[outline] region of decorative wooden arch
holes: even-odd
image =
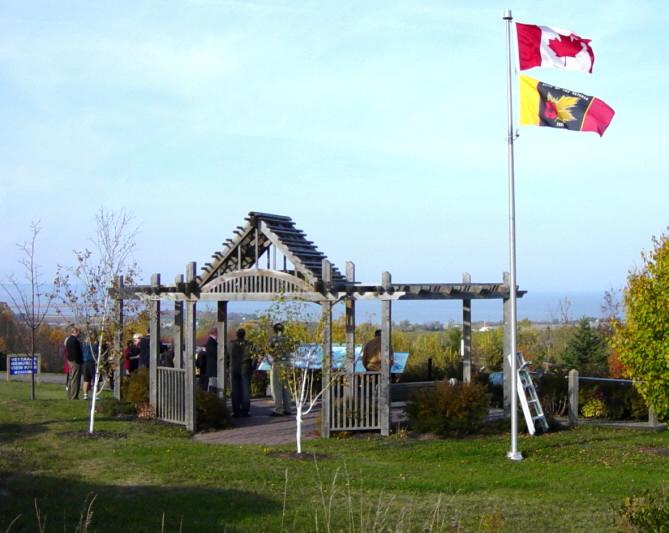
[[[278,295],[287,300],[300,299],[308,299],[313,297],[313,287],[302,278],[285,272],[263,269],[250,269],[227,273],[212,279],[201,288],[201,296],[207,293],[216,295],[216,299],[222,299],[226,301],[245,300],[259,300],[276,299]],[[322,295],[318,293],[317,299],[322,299]]]
[[[347,369],[353,378],[353,386],[336,385],[323,397],[321,434],[327,437],[331,430],[378,429],[384,436],[390,432],[390,342],[392,326],[391,302],[406,300],[462,300],[463,307],[463,381],[471,380],[471,301],[481,299],[499,299],[503,301],[505,353],[509,351],[510,286],[507,273],[498,283],[472,283],[469,274],[464,274],[462,283],[393,283],[389,272],[382,273],[380,284],[364,284],[355,280],[355,264],[348,262],[343,276],[294,223],[290,217],[251,211],[246,218],[246,224],[234,230],[234,236],[226,241],[197,276],[195,262],[188,263],[185,276],[177,276],[173,285],[163,285],[159,274],[153,274],[150,285],[125,287],[121,278],[112,293],[116,301],[117,320],[123,324],[123,300],[142,299],[149,303],[150,317],[151,357],[149,371],[150,402],[160,419],[185,425],[191,432],[196,428],[194,371],[196,302],[217,302],[218,339],[227,339],[227,305],[229,301],[301,300],[321,304],[323,327],[323,372],[327,381],[332,359],[332,306],[338,302],[345,302]],[[354,375],[355,329],[355,304],[356,300],[377,300],[381,306],[381,372]],[[175,368],[158,367],[161,302],[173,302],[175,322]],[[219,343],[218,361],[219,395],[225,399],[227,385],[225,361],[226,345],[224,341]],[[347,413],[369,405],[371,410],[362,422],[355,422]],[[509,370],[505,356],[505,410],[510,407]],[[123,374],[121,369],[115,381],[115,395],[119,398]],[[122,338],[116,336],[117,349],[122,346]],[[356,396],[358,390],[373,391]],[[517,290],[517,296],[525,293]]]

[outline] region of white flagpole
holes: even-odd
[[[506,454],[508,458],[514,461],[519,461],[523,458],[517,447],[518,422],[517,405],[517,362],[516,358],[517,346],[516,286],[517,288],[516,273],[515,210],[514,159],[514,138],[512,96],[512,60],[511,33],[512,15],[511,10],[506,10],[503,17],[506,22],[507,50],[507,96],[508,130],[507,140],[508,150],[508,184],[509,218],[509,250],[510,272],[510,318],[511,322],[510,333],[510,351],[512,355],[510,363],[511,371],[511,450]]]

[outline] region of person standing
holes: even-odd
[[[270,341],[270,361],[272,365],[270,377],[272,393],[274,398],[275,406],[270,416],[283,416],[291,414],[291,399],[290,392],[287,386],[287,376],[290,353],[289,340],[284,334],[283,324],[278,323],[273,326],[274,334]]]
[[[70,368],[67,355],[67,351],[64,347],[64,367],[63,371],[65,375],[66,380],[65,389],[67,391],[69,390],[69,386]]]
[[[138,340],[137,345],[139,352],[139,368],[149,368],[150,364],[150,350],[151,352],[150,343],[150,335],[140,335]]]
[[[80,330],[75,326],[71,326],[70,335],[64,340],[65,352],[69,368],[68,391],[68,399],[73,400],[79,397],[81,377],[81,366],[83,363],[83,356],[81,344],[79,340]]]
[[[136,344],[141,337],[139,334],[135,334],[136,339],[130,340],[127,341],[126,347],[123,353],[124,361],[124,365],[128,375],[137,370],[138,366],[139,354],[139,350]]]
[[[364,346],[362,356],[362,362],[366,371],[373,372],[377,372],[381,370],[381,337],[382,331],[378,328],[374,334],[374,338],[366,343]],[[391,348],[389,366],[389,372],[394,363],[394,359],[392,350]]]
[[[218,365],[218,352],[217,329],[213,327],[210,331],[207,341],[205,345],[206,363],[207,391],[216,393],[218,389],[217,377]]]
[[[83,390],[84,394],[83,399],[88,400],[88,394],[91,389],[91,384],[95,377],[96,366],[93,353],[94,347],[90,342],[84,341],[82,344],[82,358]]]
[[[251,378],[253,370],[252,351],[252,344],[245,339],[246,331],[241,327],[236,333],[236,339],[230,343],[231,387],[231,394],[233,417],[246,417],[250,416],[250,394]]]
[[[201,347],[197,347],[197,351],[195,365],[197,370],[196,371],[198,384],[200,388],[203,392],[207,392],[208,387],[207,366],[207,358],[205,349]]]

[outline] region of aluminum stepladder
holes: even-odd
[[[530,435],[535,435],[537,431],[544,432],[548,431],[549,427],[531,377],[528,368],[528,364],[524,359],[522,353],[518,352],[516,356],[517,380],[517,390],[519,399]],[[508,355],[510,365],[511,363],[511,354]]]

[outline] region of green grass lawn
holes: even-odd
[[[452,440],[417,440],[395,436],[383,439],[376,437],[307,441],[305,452],[318,454],[318,460],[297,460],[276,454],[293,447],[268,449],[253,445],[241,446],[211,445],[193,442],[183,429],[156,423],[98,418],[96,430],[107,432],[108,438],[89,439],[80,435],[87,429],[87,401],[66,401],[62,385],[39,385],[35,402],[29,400],[29,384],[1,382],[0,387],[0,532],[4,532],[15,517],[20,516],[9,531],[38,531],[34,501],[47,522],[46,531],[74,530],[87,498],[94,495],[92,531],[160,531],[164,520],[164,531],[276,531],[338,531],[421,531],[425,529],[472,531],[612,531],[616,514],[613,510],[625,496],[660,487],[669,481],[669,434],[663,433],[587,428],[518,439],[525,460],[516,464],[504,458],[509,446],[508,435]]]

